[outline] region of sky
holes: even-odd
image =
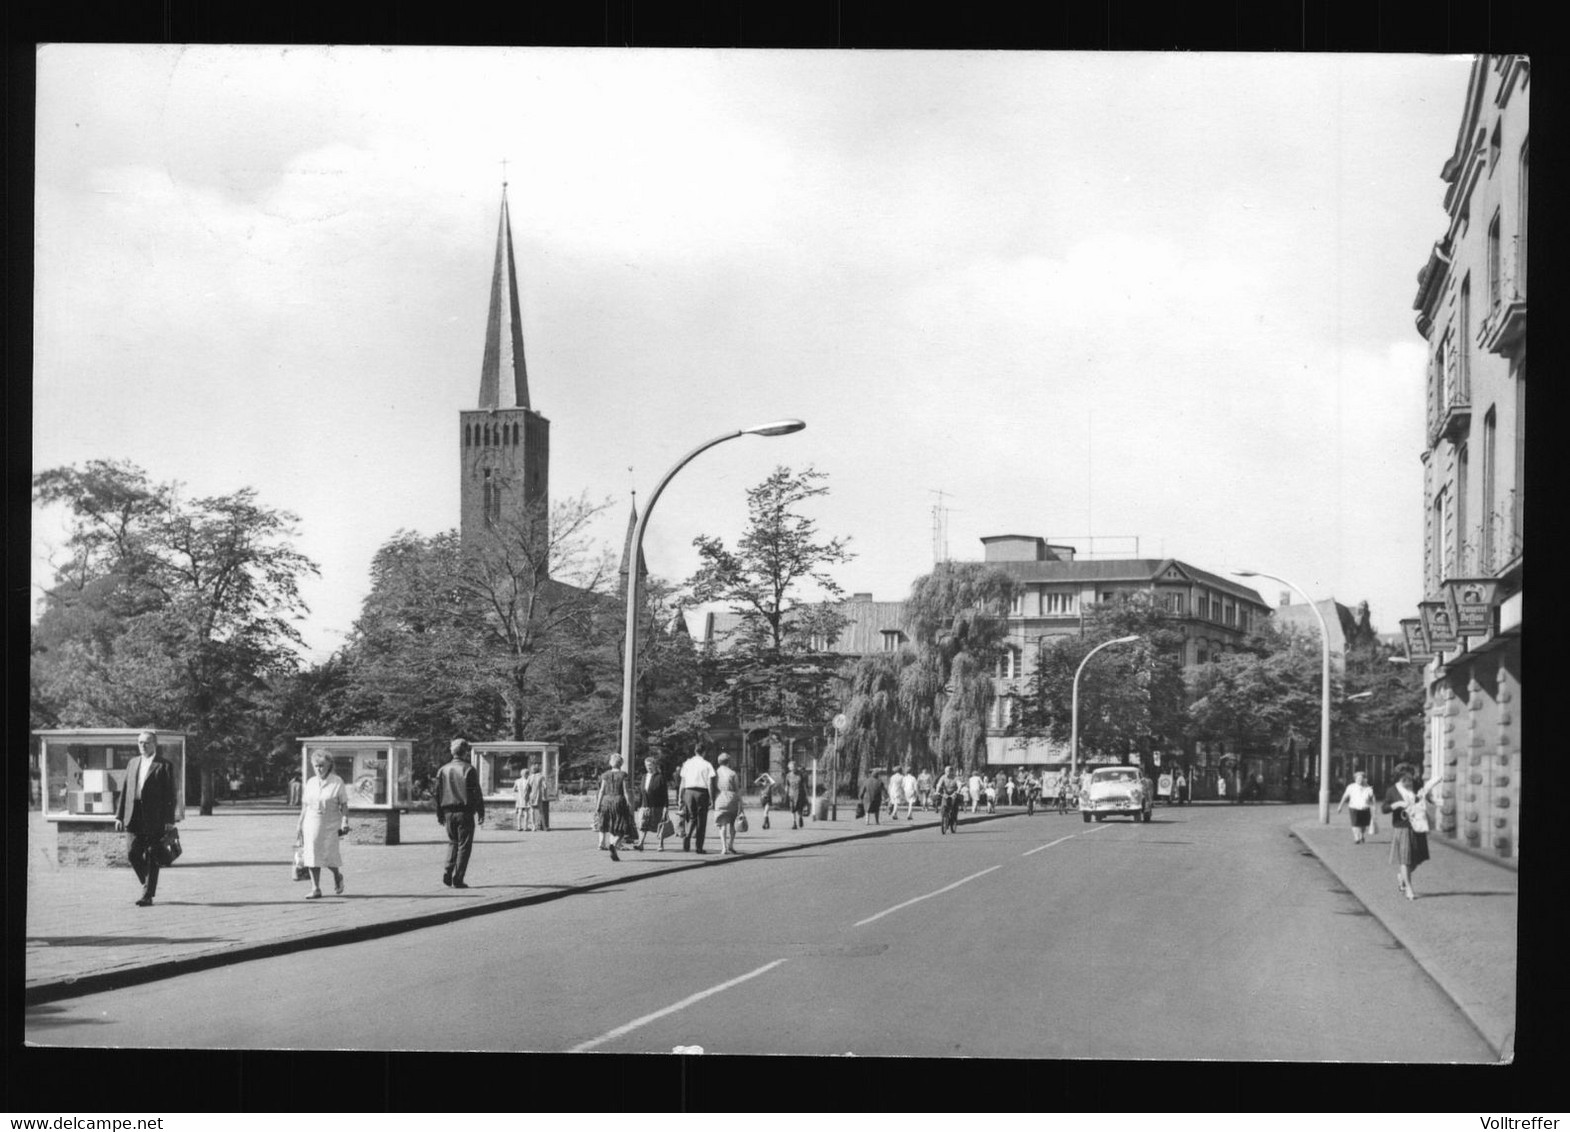
[[[679,582],[697,568],[694,537],[742,533],[746,491],[780,465],[825,471],[831,493],[809,508],[823,534],[848,537],[856,557],[836,572],[843,589],[895,601],[934,563],[938,506],[953,559],[979,559],[987,535],[1035,534],[1108,556],[1174,557],[1217,573],[1240,567],[1286,576],[1314,597],[1369,602],[1376,627],[1392,632],[1420,601],[1424,344],[1412,321],[1417,272],[1446,226],[1440,170],[1455,144],[1470,62],[1466,57],[1381,55],[144,46],[52,44],[38,50],[33,468],[125,459],[196,497],[254,487],[263,503],[298,515],[297,546],[318,563],[302,628],[312,660],[341,648],[368,591],[371,556],[399,529],[432,534],[458,525],[458,411],[476,406],[504,168],[520,282],[531,403],[551,421],[551,496],[609,503],[595,533],[620,554],[631,490],[647,495],[672,463],[709,437],[787,416],[808,427],[784,438],[742,437],[703,454],[673,479],[651,519],[643,548],[651,572]],[[63,514],[34,510],[32,584],[37,600],[66,534]]]

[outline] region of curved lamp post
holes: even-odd
[[[1093,648],[1082,660],[1076,670],[1072,687],[1071,712],[1071,785],[1077,784],[1077,759],[1079,696],[1079,682],[1081,674],[1089,660],[1098,652],[1113,645],[1131,642],[1141,638],[1136,634],[1107,641]]]
[[[1302,597],[1314,614],[1321,628],[1322,664],[1320,783],[1318,797],[1318,819],[1321,824],[1330,824],[1330,758],[1331,743],[1330,726],[1331,704],[1331,669],[1328,627],[1324,617],[1316,605],[1301,588],[1288,580],[1277,575],[1247,570],[1231,570],[1232,575],[1243,577],[1259,577],[1274,580],[1286,586]]]
[[[730,432],[711,439],[692,450],[667,471],[654,490],[636,525],[627,560],[629,564],[626,600],[623,689],[623,701],[620,744],[626,770],[631,774],[634,755],[633,733],[635,714],[635,660],[637,641],[637,593],[639,581],[637,565],[646,526],[660,495],[676,473],[700,453],[723,442],[748,434],[773,437],[799,431],[806,427],[803,421],[796,419],[785,419]]]

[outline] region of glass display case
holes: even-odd
[[[42,807],[46,821],[97,822],[112,827],[119,795],[123,789],[127,768],[138,752],[137,738],[144,728],[45,730],[33,733],[40,743],[42,774]],[[176,822],[185,820],[185,733],[157,731],[159,753],[174,765],[177,788]]]
[[[400,808],[409,805],[414,798],[412,741],[380,736],[318,736],[300,738],[302,782],[314,776],[313,758],[320,751],[332,759],[335,772],[345,783],[349,795],[350,827],[349,842],[395,845],[400,843]]]
[[[558,797],[559,745],[552,743],[525,741],[494,741],[471,743],[471,757],[479,775],[483,794],[496,829],[510,828],[514,818],[517,782],[532,764],[538,764],[543,776],[547,801],[553,801]]]

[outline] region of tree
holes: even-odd
[[[352,699],[365,719],[416,740],[424,757],[434,760],[454,734],[479,739],[533,739],[564,744],[564,766],[594,750],[614,749],[619,707],[618,676],[622,603],[612,591],[615,573],[610,552],[589,542],[586,529],[605,507],[581,497],[556,504],[545,521],[543,504],[515,524],[503,523],[466,551],[454,531],[427,538],[401,530],[378,551],[372,566],[372,587],[353,630],[346,655]]]
[[[694,602],[724,602],[740,622],[711,668],[712,684],[691,714],[707,723],[722,715],[735,715],[740,723],[774,739],[773,767],[780,769],[779,742],[787,732],[818,731],[829,713],[831,684],[844,657],[828,650],[846,623],[837,606],[844,593],[828,569],[853,558],[843,538],[820,539],[815,521],[800,509],[812,499],[827,494],[826,475],[809,466],[799,472],[780,465],[766,480],[747,491],[748,523],[733,552],[718,538],[700,534],[694,541],[702,564],[688,583]]]
[[[939,760],[968,770],[985,764],[988,717],[997,694],[990,676],[1006,643],[1006,614],[1015,584],[1006,572],[983,563],[944,562],[914,582],[906,604],[906,621],[918,648],[917,658],[903,678],[902,699],[912,736],[926,730],[923,752],[935,748]]]
[[[1187,701],[1183,662],[1184,636],[1149,594],[1137,593],[1086,608],[1082,634],[1052,638],[1042,644],[1027,690],[1020,730],[1025,734],[1044,736],[1065,744],[1071,739],[1074,675],[1087,655],[1105,642],[1132,635],[1139,639],[1100,651],[1080,673],[1079,747],[1081,754],[1114,755],[1125,760],[1135,754],[1146,767],[1153,748],[1180,746],[1187,732]]]
[[[905,645],[897,651],[867,654],[852,662],[844,672],[842,696],[846,726],[841,739],[841,755],[848,760],[848,781],[857,782],[863,767],[885,766],[903,763],[910,751],[914,724],[918,722],[902,695],[905,672],[917,663],[917,652]]]
[[[295,515],[261,506],[250,487],[227,495],[181,500],[177,484],[153,485],[141,469],[123,462],[91,461],[84,468],[68,467],[39,472],[34,481],[35,502],[68,508],[71,534],[33,638],[34,695],[61,724],[138,726],[161,719],[188,732],[187,753],[200,773],[202,813],[212,812],[214,768],[252,754],[243,746],[241,722],[270,677],[295,671],[301,640],[295,623],[306,611],[297,583],[317,567],[293,547]]]

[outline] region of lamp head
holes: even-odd
[[[784,419],[742,429],[740,431],[744,433],[770,437],[788,434],[802,430],[806,427],[805,422],[798,419]]]
[[[1140,639],[1140,635],[1134,634],[1119,638],[1112,643],[1128,643]]]
[[[1250,570],[1238,569],[1234,569],[1229,571],[1233,576],[1248,577],[1253,577],[1260,576],[1257,572]]]

